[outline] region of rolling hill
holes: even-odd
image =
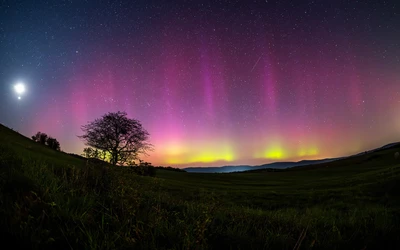
[[[325,249],[400,249],[400,159],[395,159],[394,154],[400,150],[400,145],[396,144],[350,157],[323,163],[294,167],[275,172],[260,170],[241,173],[217,174],[188,173],[158,169],[156,178],[136,175],[131,169],[124,167],[113,167],[107,164],[93,164],[80,157],[75,157],[65,153],[52,150],[0,125],[0,228],[3,245],[19,249]]]
[[[238,172],[251,171],[263,169],[283,169],[300,166],[311,165],[316,164],[333,161],[340,158],[331,158],[333,159],[311,160],[304,160],[297,162],[278,162],[260,165],[254,166],[247,165],[243,165],[215,167],[192,167],[184,168],[184,170],[190,173],[227,173]]]
[[[394,142],[396,143],[391,143],[378,148],[359,153],[358,154],[344,157],[332,158],[316,160],[303,160],[296,162],[277,162],[260,165],[255,166],[247,165],[239,165],[216,167],[192,167],[184,168],[187,172],[192,173],[229,173],[236,172],[255,171],[259,171],[265,169],[276,169],[278,170],[291,168],[304,166],[315,165],[319,165],[319,164],[331,162],[344,159],[363,155],[372,153],[391,148],[398,147],[400,144],[400,142]]]

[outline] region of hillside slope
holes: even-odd
[[[0,145],[16,152],[22,156],[35,157],[36,159],[40,159],[49,161],[54,164],[69,165],[85,166],[85,161],[81,159],[72,156],[66,153],[57,151],[50,148],[37,143],[13,130],[10,129],[1,124],[0,125]]]
[[[26,249],[269,249],[294,249],[298,245],[302,249],[400,249],[400,163],[393,157],[398,147],[389,148],[340,161],[276,172],[221,174],[198,174],[158,170],[156,178],[137,176],[129,168],[94,165],[76,157],[49,149],[5,127],[0,125],[0,227],[3,244]]]

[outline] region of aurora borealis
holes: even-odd
[[[207,1],[3,1],[0,5],[0,122],[29,137],[40,130],[58,139],[63,151],[80,154],[84,145],[76,136],[82,134],[80,126],[110,111],[126,111],[130,117],[140,120],[151,136],[151,142],[156,149],[145,159],[153,164],[178,167],[259,164],[277,161],[326,158],[349,155],[400,140],[400,7],[397,1]],[[20,101],[13,91],[13,85],[20,80],[26,84],[26,92]]]

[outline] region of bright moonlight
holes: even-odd
[[[25,87],[23,83],[17,83],[14,87],[15,92],[20,95],[24,93],[25,91]]]
[[[21,99],[21,95],[25,93],[26,89],[24,84],[22,83],[16,83],[18,84],[14,85],[14,90],[18,96],[19,101]]]

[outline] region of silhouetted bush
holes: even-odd
[[[31,137],[35,142],[38,142],[45,145],[47,141],[48,137],[48,135],[39,131],[40,132],[38,132],[34,135]]]
[[[39,131],[34,135],[31,137],[33,141],[38,142],[44,145],[46,145],[55,150],[61,151],[60,150],[60,144],[55,138],[51,137],[46,134]]]
[[[150,176],[152,177],[156,176],[156,168],[149,163],[147,162],[140,161],[140,164],[138,165],[131,165],[130,168],[137,174],[143,176]]]
[[[49,137],[48,136],[46,143],[46,145],[55,150],[61,151],[60,150],[60,144],[55,138]]]
[[[102,161],[106,161],[107,157],[107,152],[102,150],[97,149],[95,148],[87,147],[83,149],[83,153],[82,155],[86,158],[93,158],[98,159]]]
[[[183,169],[175,168],[168,166],[169,167],[158,166],[154,168],[159,169],[161,169],[170,171],[179,172],[188,172]]]

